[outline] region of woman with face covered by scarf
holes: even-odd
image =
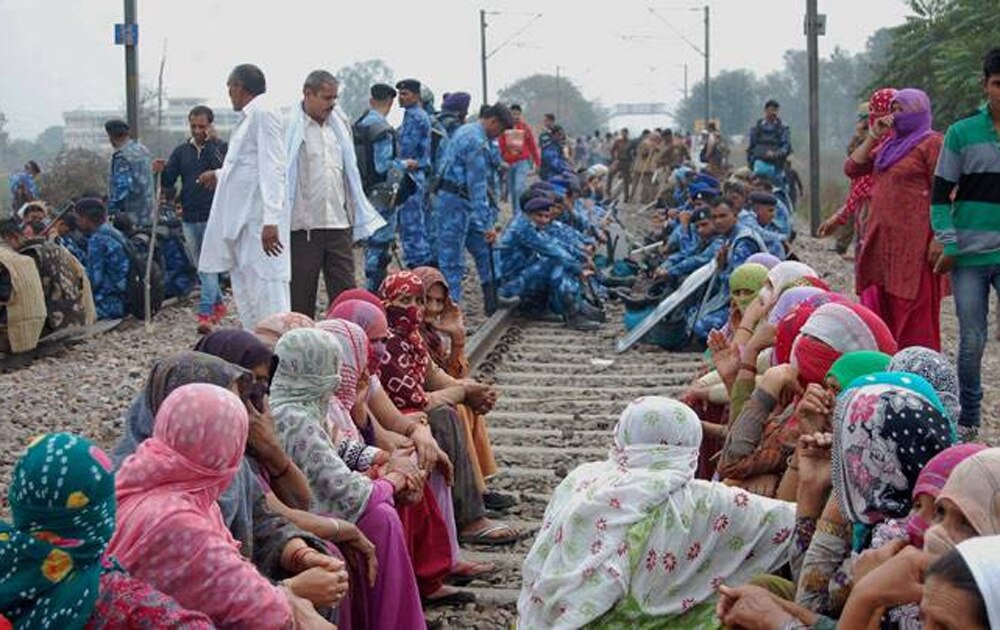
[[[797,602],[817,612],[838,616],[850,592],[853,566],[844,564],[852,549],[859,551],[870,546],[866,539],[870,528],[888,520],[906,517],[913,506],[913,495],[920,473],[933,457],[950,446],[953,438],[949,421],[938,405],[921,394],[922,386],[876,382],[845,390],[838,399],[833,421],[832,466],[830,476],[833,492],[805,554],[796,597]],[[856,537],[859,532],[865,532],[865,538]]]
[[[142,443],[124,463],[116,479],[116,495],[119,505],[116,530],[107,551],[134,575],[176,598],[184,606],[204,612],[220,627],[285,628],[299,620],[297,611],[304,612],[325,628],[311,604],[302,602],[288,582],[275,586],[240,554],[239,544],[225,526],[216,501],[240,470],[248,429],[246,406],[233,392],[214,385],[197,383],[176,388],[159,407],[152,437]],[[302,569],[307,579],[332,577],[340,569],[325,562],[339,562],[303,547],[285,555],[285,567]],[[325,606],[337,601],[346,591],[346,572],[330,585]]]
[[[420,627],[423,622],[418,588],[407,545],[406,536],[395,507],[394,494],[400,501],[407,498],[409,489],[421,483],[407,470],[397,467],[389,467],[376,479],[349,469],[339,457],[326,427],[329,400],[340,383],[341,351],[338,342],[326,331],[305,328],[291,331],[282,336],[274,348],[279,360],[271,386],[271,402],[277,432],[285,449],[301,468],[309,480],[313,498],[313,510],[319,514],[352,521],[374,544],[378,563],[376,576],[368,575],[370,588],[364,592],[369,627]],[[395,605],[386,606],[390,598]]]
[[[367,446],[377,446],[389,451],[414,447],[420,468],[429,474],[436,471],[450,484],[453,476],[452,464],[434,438],[427,422],[427,415],[421,410],[412,410],[406,413],[397,408],[382,385],[380,378],[383,358],[387,355],[386,343],[391,334],[382,301],[370,293],[361,289],[354,289],[341,294],[331,307],[329,314],[335,319],[341,319],[358,325],[364,330],[371,347],[368,366],[369,384],[364,402],[374,421],[358,426]],[[356,299],[344,299],[345,294],[357,294]]]
[[[1000,527],[1000,448],[986,448],[965,457],[954,467],[937,496],[935,523],[924,533],[924,554],[913,548],[906,548],[869,573],[855,586],[840,621],[846,627],[865,627],[873,621],[873,612],[887,607],[913,605],[927,602],[928,589],[935,586],[926,577],[927,566],[972,540],[980,540],[984,537],[998,535]],[[987,603],[995,601],[987,598]]]
[[[421,589],[426,594],[441,585],[433,582],[441,577],[442,566],[451,568],[452,574],[468,579],[496,570],[494,565],[464,562],[460,559],[451,490],[437,471],[431,473],[422,489],[422,500],[396,508],[408,537],[408,546]],[[327,418],[340,452],[345,451],[342,433],[348,433],[356,439],[360,437],[349,410],[353,410],[357,417],[366,416],[366,406],[358,394],[367,389],[370,347],[365,333],[357,324],[344,320],[335,319],[322,321],[316,327],[332,334],[341,346],[344,360],[341,372],[341,383],[331,400]],[[410,455],[367,448],[380,454],[374,460],[374,475],[392,458],[416,459]],[[428,600],[434,603],[446,602],[454,605],[468,594],[447,590]],[[345,460],[349,467],[356,469],[349,460]]]
[[[788,503],[757,496],[719,483],[693,479],[702,435],[699,420],[692,410],[676,400],[660,397],[642,397],[630,403],[622,413],[614,432],[614,442],[605,461],[580,465],[560,483],[546,509],[542,527],[524,563],[524,579],[517,606],[521,624],[532,628],[625,627],[719,628],[712,602],[721,583],[737,583],[784,565],[790,554],[794,507]]]
[[[832,235],[838,225],[849,225],[860,235],[871,195],[872,183],[871,172],[857,175],[846,174],[850,179],[850,187],[845,204],[837,212],[821,225],[819,232],[820,238]],[[890,114],[892,101],[896,94],[896,90],[892,88],[882,88],[875,91],[871,96],[868,103],[868,112],[864,138],[852,144],[848,152],[849,157],[868,137],[870,131],[877,121]],[[870,151],[875,152],[879,146],[891,137],[893,131],[889,131],[878,138]]]
[[[304,478],[275,440],[270,418],[251,407],[247,394],[252,388],[251,375],[240,366],[204,352],[185,352],[155,362],[143,390],[132,403],[126,415],[126,432],[110,455],[118,467],[154,434],[155,418],[167,397],[181,387],[196,383],[209,384],[241,392],[251,422],[246,451],[235,477],[217,500],[226,527],[239,543],[240,552],[266,576],[275,577],[287,572],[281,561],[285,547],[305,544],[326,554],[326,547],[321,539],[329,537],[322,532],[312,536],[312,528],[300,527],[283,501],[293,506],[308,507],[310,499],[308,485],[302,486]],[[253,339],[246,331],[216,331],[207,347],[218,351],[224,345],[229,356],[251,362],[259,361],[264,354],[259,347],[245,343],[248,337],[231,338],[229,332],[239,332]],[[292,581],[292,588],[305,593],[306,583]],[[271,477],[272,486],[268,488],[262,480]]]
[[[424,286],[419,276],[410,271],[400,271],[387,277],[380,290],[392,334],[387,341],[386,352],[380,367],[380,379],[393,404],[402,411],[426,411],[433,436],[454,465],[453,499],[460,541],[478,544],[509,544],[518,540],[522,534],[505,524],[486,519],[483,498],[477,487],[463,430],[453,405],[464,402],[470,393],[482,391],[482,386],[456,381],[432,362],[419,330],[423,314]],[[424,385],[435,389],[428,393]]]
[[[888,353],[896,352],[895,343],[885,324],[872,312],[860,305],[851,303],[828,303],[813,311],[806,311],[808,317],[793,341],[788,362],[767,369],[733,423],[719,462],[719,474],[726,478],[746,481],[758,475],[783,475],[801,434],[823,431],[832,409],[832,396],[824,389],[825,377],[835,361],[844,353],[856,350],[877,350]],[[796,318],[799,312],[794,312],[787,318]]]
[[[7,496],[13,518],[0,524],[0,627],[12,628],[8,621],[20,628],[64,627],[71,628],[178,627],[203,629],[215,627],[205,614],[182,609],[177,602],[121,570],[114,559],[103,556],[115,529],[115,477],[110,458],[88,439],[66,432],[35,437],[15,465]],[[55,456],[62,460],[61,468],[49,466]]]
[[[870,211],[866,221],[856,267],[856,288],[867,306],[880,315],[897,339],[901,348],[918,345],[940,350],[940,303],[947,291],[946,279],[934,274],[933,267],[942,247],[934,241],[930,225],[930,194],[938,156],[942,145],[942,135],[932,130],[931,103],[925,93],[916,89],[898,90],[892,100],[890,114],[875,121],[868,138],[852,155],[844,168],[849,176],[872,175]],[[885,142],[879,141],[892,130]]]

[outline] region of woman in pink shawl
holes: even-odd
[[[143,442],[124,462],[116,478],[117,528],[107,550],[132,574],[175,598],[183,606],[206,613],[219,628],[286,628],[299,623],[331,628],[308,603],[294,596],[285,586],[271,584],[239,553],[239,547],[224,524],[216,501],[238,472],[250,426],[246,409],[236,394],[218,386],[206,384],[188,384],[170,393],[157,414],[153,437]],[[296,558],[289,559],[303,564],[326,560],[317,553],[305,550]],[[307,570],[326,571],[325,567],[315,566]]]

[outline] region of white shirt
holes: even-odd
[[[330,125],[318,123],[311,117],[306,116],[304,134],[304,141],[299,149],[299,164],[291,224],[291,230],[330,229],[345,229],[351,227],[347,212],[343,154],[337,138]]]
[[[268,104],[264,96],[258,96],[245,106],[240,120],[232,131],[226,156],[222,168],[217,171],[217,183],[198,268],[204,272],[225,272],[235,268],[254,268],[254,273],[265,279],[288,279],[290,275],[288,210],[286,206],[286,162],[283,139],[284,133],[282,120]],[[260,239],[263,225],[277,225],[281,242],[285,245],[283,253],[275,257],[266,257]]]

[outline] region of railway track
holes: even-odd
[[[469,559],[496,563],[498,572],[468,586],[478,595],[478,603],[464,611],[431,611],[428,618],[446,627],[510,627],[516,616],[516,602],[521,584],[521,564],[541,523],[551,493],[564,476],[579,464],[606,458],[617,416],[630,400],[643,395],[676,395],[689,383],[701,365],[701,355],[670,353],[638,347],[622,355],[614,354],[614,341],[620,333],[621,307],[610,305],[607,324],[595,332],[574,332],[560,324],[520,320],[501,312],[483,323],[470,340],[469,353],[476,377],[501,389],[501,399],[488,417],[489,431],[500,471],[488,482],[492,489],[516,495],[521,501],[502,518],[532,535],[512,546],[501,548],[477,547],[464,550]]]

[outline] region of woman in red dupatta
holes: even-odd
[[[493,545],[511,544],[521,538],[521,533],[508,525],[487,519],[483,497],[477,486],[463,430],[453,405],[465,402],[471,394],[481,395],[484,386],[457,381],[433,363],[419,330],[423,315],[424,285],[419,276],[410,271],[399,271],[387,277],[380,290],[392,335],[386,340],[386,351],[380,366],[380,380],[391,401],[404,413],[411,411],[426,411],[434,438],[451,460],[454,467],[453,501],[460,542]],[[434,390],[427,392],[425,384]]]

